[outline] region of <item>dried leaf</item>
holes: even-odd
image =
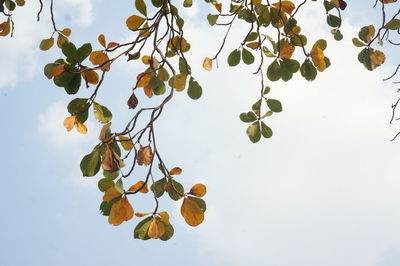
[[[70,36],[72,31],[70,28],[65,28],[61,31],[60,32],[60,33],[66,36]]]
[[[146,87],[149,83],[151,79],[154,75],[153,73],[147,73],[143,72],[145,73],[140,73],[137,77],[136,79],[138,80],[137,85],[137,87]]]
[[[222,4],[220,3],[214,3],[214,5],[218,12],[221,13],[222,11]]]
[[[169,219],[169,215],[168,213],[164,211],[165,212],[161,212],[157,214],[161,217],[161,222],[162,222],[166,225],[170,225]]]
[[[150,165],[153,157],[152,150],[150,146],[149,145],[147,146],[140,146],[140,148],[137,155],[137,161],[139,165],[143,165],[147,166]]]
[[[103,126],[100,133],[99,138],[100,141],[104,142],[106,139],[106,133],[108,129],[109,129],[112,124],[112,122],[109,122]]]
[[[153,90],[152,89],[148,87],[144,87],[144,92],[147,97],[150,98],[153,96]]]
[[[292,56],[295,49],[295,47],[291,46],[291,45],[288,40],[285,39],[281,44],[280,47],[280,57],[283,58],[290,59]]]
[[[101,34],[98,36],[98,40],[101,45],[105,48],[106,48],[106,44],[105,37],[103,34]]]
[[[109,43],[108,43],[107,47],[108,49],[116,47],[120,44],[115,42],[111,42]]]
[[[113,199],[122,195],[121,193],[117,191],[117,190],[114,186],[109,188],[105,191],[105,193],[103,197],[103,201],[108,202],[109,202]]]
[[[171,174],[169,175],[180,175],[182,173],[182,169],[178,167],[174,167],[176,168],[171,169],[169,173]]]
[[[132,94],[130,97],[127,102],[129,109],[135,109],[138,103],[138,100],[135,94],[134,93],[133,91]]]
[[[114,153],[111,147],[107,144],[105,144],[105,151],[102,162],[102,167],[105,171],[112,172],[119,170],[119,166],[116,161],[114,157]]]
[[[148,230],[148,235],[150,238],[157,239],[163,236],[165,232],[165,227],[163,223],[161,222],[159,218],[155,217],[153,217]]]
[[[199,197],[203,197],[206,193],[206,186],[202,184],[197,184],[193,186],[190,191],[189,194]]]
[[[135,15],[131,15],[126,21],[126,24],[129,29],[132,30],[136,30],[142,25],[145,20],[144,18]]]
[[[40,50],[45,51],[50,49],[54,44],[54,38],[52,37],[48,39],[43,39],[40,44]]]
[[[92,63],[94,65],[102,65],[101,69],[107,71],[111,70],[110,69],[110,62],[109,62],[105,64],[109,59],[108,55],[104,53],[104,52],[100,50],[101,51],[93,51],[90,55],[89,59]]]
[[[382,51],[378,50],[374,51],[372,51],[370,55],[371,62],[376,65],[380,65],[384,63],[386,58],[384,53]]]
[[[121,224],[122,222],[130,220],[133,217],[134,213],[133,209],[126,196],[118,201],[113,204],[111,208],[110,214],[108,219],[109,223],[115,225],[113,226],[117,226]]]
[[[10,33],[11,29],[10,24],[10,19],[8,19],[8,20],[0,24],[0,36],[6,36]]]
[[[203,66],[203,68],[209,71],[213,70],[212,69],[212,59],[211,59],[207,57],[204,59]]]
[[[138,181],[137,183],[131,186],[128,190],[129,191],[138,191],[136,190],[140,189],[139,192],[144,193],[148,193],[149,191],[147,184],[146,185],[144,181]]]
[[[89,83],[94,85],[98,83],[99,81],[99,77],[96,71],[92,70],[88,70],[81,73],[83,78]]]
[[[202,223],[204,219],[204,213],[200,207],[193,201],[188,198],[185,198],[181,207],[181,213],[185,220],[188,225],[192,226],[196,226]]]
[[[148,215],[152,213],[147,213],[135,212],[135,216],[139,217],[143,217]]]
[[[247,43],[246,46],[254,50],[258,48],[259,47],[259,43],[257,42],[250,42],[252,43]]]

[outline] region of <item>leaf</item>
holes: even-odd
[[[264,138],[268,138],[272,137],[273,133],[271,129],[271,128],[268,127],[265,123],[261,121],[261,133]]]
[[[128,190],[129,191],[135,192],[137,191],[143,193],[148,193],[149,191],[147,184],[146,185],[144,181],[138,181],[137,183],[131,186]]]
[[[105,144],[105,152],[103,156],[103,159],[101,163],[102,168],[106,171],[113,172],[114,172],[120,169],[120,166],[114,153],[109,144]]]
[[[169,218],[170,218],[168,213],[164,211],[165,212],[161,212],[157,214],[161,217],[161,222],[162,222],[166,225],[170,225]]]
[[[171,199],[175,201],[180,200],[178,199],[182,198],[182,194],[184,194],[184,189],[182,185],[178,182],[172,179],[172,181],[170,178],[169,182],[164,184],[165,185],[165,189],[168,193]]]
[[[232,51],[229,55],[227,61],[228,59],[228,65],[232,67],[238,65],[240,61],[241,53],[242,52],[238,49],[236,49]]]
[[[96,146],[90,154],[85,155],[81,161],[80,166],[83,176],[87,176],[88,177],[96,175],[100,168],[100,151],[99,146]]]
[[[65,71],[65,64],[59,64],[61,65],[56,65],[50,72],[50,76],[53,77],[59,76],[61,74]]]
[[[259,42],[250,42],[252,43],[247,43],[246,46],[254,50],[258,48],[259,46]]]
[[[134,216],[135,215],[137,217],[143,217],[153,213],[149,212],[151,213],[147,213],[135,212]]]
[[[257,120],[257,116],[252,112],[244,113],[246,112],[242,113],[241,113],[239,117],[241,121],[245,122],[246,123],[252,122],[256,120]]]
[[[152,216],[151,216],[144,219],[140,222],[137,225],[134,230],[134,238],[136,239],[140,239],[145,240],[149,239],[148,235],[147,234],[150,224],[153,218]]]
[[[82,77],[89,83],[95,85],[99,82],[99,77],[96,71],[92,70],[88,70],[83,72],[82,73]]]
[[[327,44],[326,40],[322,39],[320,39],[313,45],[312,49],[313,47],[313,49],[318,47],[318,49],[319,47],[322,51],[326,49],[327,45]]]
[[[202,89],[198,82],[193,79],[195,78],[191,77],[189,81],[189,85],[188,90],[187,92],[189,97],[194,100],[196,100],[200,98],[202,94]]]
[[[142,25],[145,20],[145,18],[137,16],[138,15],[133,15],[127,18],[129,19],[126,20],[126,24],[129,29],[132,30],[136,30]]]
[[[40,44],[40,50],[45,51],[50,49],[54,44],[54,38],[52,37],[48,39],[43,39]]]
[[[161,197],[164,193],[165,192],[165,188],[166,178],[163,178],[157,181],[151,186],[150,190],[154,192],[154,193],[157,198]]]
[[[187,224],[191,226],[196,226],[202,223],[204,219],[204,213],[197,203],[196,203],[192,200],[188,198],[185,198],[181,207],[181,214],[184,218]]]
[[[244,48],[242,50],[242,59],[245,64],[249,65],[253,63],[255,59],[251,52]]]
[[[276,112],[281,112],[282,110],[282,106],[280,101],[275,99],[268,99],[266,102],[271,111]]]
[[[153,76],[150,81],[148,85],[146,86],[151,89],[155,95],[161,95],[165,93],[166,92],[166,88],[164,82],[161,81],[158,77],[154,76]]]
[[[108,188],[105,192],[103,196],[103,201],[108,202],[109,202],[115,198],[116,198],[122,195],[123,194],[119,192],[115,187],[115,186]]]
[[[62,51],[65,56],[66,56],[68,61],[72,63],[76,63],[77,50],[75,46],[72,42],[65,42],[62,46]]]
[[[327,24],[332,27],[337,28],[335,27],[340,27],[341,23],[341,19],[338,17],[334,15],[329,14],[327,17]]]
[[[150,145],[146,146],[140,146],[140,148],[137,154],[137,158],[136,159],[139,165],[143,165],[147,166],[151,164],[153,157],[152,150]]]
[[[85,43],[87,44],[83,44],[79,49],[78,47],[76,54],[77,52],[77,59],[78,63],[82,62],[84,60],[90,55],[92,51],[92,47],[90,43]]]
[[[145,0],[135,0],[135,6],[137,10],[145,16],[147,16],[147,7],[144,1]]]
[[[282,1],[272,4],[274,6],[278,9],[280,8],[283,12],[290,14],[289,15],[294,11],[295,7],[295,5],[290,1]]]
[[[161,67],[158,71],[158,77],[160,80],[166,82],[164,81],[168,81],[169,77],[169,75],[167,71],[164,67]]]
[[[123,197],[118,201],[113,204],[111,208],[110,214],[108,219],[109,223],[115,225],[113,226],[117,226],[121,224],[122,222],[130,220],[133,217],[134,213],[133,209],[131,205],[126,197]]]
[[[170,223],[169,225],[165,225],[165,231],[164,235],[160,237],[160,240],[166,241],[170,239],[173,235],[174,233],[174,229]]]
[[[192,6],[192,0],[185,0],[183,1],[183,5],[186,9],[187,8]]]
[[[113,187],[115,185],[112,179],[108,178],[103,178],[101,179],[100,179],[98,183],[98,187],[100,191],[104,192],[111,187]]]
[[[308,81],[313,81],[316,77],[317,73],[316,69],[312,63],[307,59],[306,59],[302,65],[301,64],[300,71],[301,75]]]
[[[203,65],[202,65],[205,70],[211,71],[212,69],[212,59],[211,59],[207,57],[206,57],[203,62]]]
[[[78,121],[76,121],[75,126],[78,132],[82,134],[86,134],[88,130],[86,126],[82,123]]]
[[[4,22],[0,24],[0,36],[6,36],[10,33],[11,29],[10,22],[12,21],[9,19],[6,20],[8,21],[4,21]],[[1,8],[1,4],[0,6]]]
[[[290,58],[292,57],[294,50],[295,52],[295,47],[291,46],[289,42],[285,39],[280,44],[280,54],[279,54],[281,58],[291,59]]]
[[[112,122],[110,122],[106,124],[102,127],[99,137],[99,140],[103,142],[106,140],[106,134],[112,124]]]
[[[89,59],[92,63],[93,65],[97,65],[102,66],[101,69],[107,71],[111,70],[110,69],[111,62],[105,63],[110,60],[109,59],[108,55],[106,54],[102,51],[93,51],[90,55]]]
[[[135,91],[133,91],[129,99],[128,98],[127,104],[130,110],[131,109],[135,109],[138,104],[138,100],[134,92]],[[151,94],[150,98],[153,95]],[[150,89],[151,93],[153,93],[152,92]]]
[[[357,38],[353,38],[352,40],[353,44],[357,47],[362,47],[366,45]]]
[[[190,191],[189,194],[199,197],[203,197],[206,193],[206,186],[202,184],[197,184],[193,186]]]
[[[258,142],[259,141],[261,137],[261,133],[260,128],[259,121],[256,121],[248,127],[246,132],[250,140],[254,143]]]
[[[173,87],[178,91],[182,91],[184,90],[186,86],[187,74],[178,74],[171,78],[171,79],[173,83],[172,86]]]
[[[372,51],[370,55],[371,61],[372,63],[376,65],[380,65],[384,63],[386,58],[384,53],[382,51],[376,50],[377,51]]]
[[[387,23],[385,24],[384,28],[392,30],[396,30],[400,28],[400,20],[398,19],[393,19],[391,20]]]
[[[57,46],[60,48],[62,48],[62,45],[66,42],[68,42],[68,38],[61,34],[58,34],[57,42]]]
[[[281,73],[280,66],[277,60],[275,60],[268,66],[267,71],[267,76],[270,81],[276,81],[280,79],[281,77]]]
[[[67,117],[64,121],[64,127],[68,130],[66,131],[71,131],[73,128],[75,124],[76,120],[76,116],[69,116],[71,117]]]
[[[180,175],[182,173],[182,169],[178,167],[174,167],[176,168],[171,169],[169,173],[171,175]]]
[[[133,146],[133,142],[132,141],[129,137],[123,136],[118,136],[118,137],[123,148],[127,151],[128,151],[132,150]]]
[[[290,37],[290,42],[295,46],[303,47],[307,45],[307,40],[306,36],[302,35],[294,35]]]
[[[104,124],[109,122],[112,118],[112,114],[109,109],[104,106],[101,105],[96,102],[95,101],[93,105],[94,109],[94,115],[95,117],[99,122]]]
[[[66,36],[70,36],[72,31],[70,28],[64,28],[60,33]]]
[[[219,15],[208,14],[207,19],[209,23],[211,26],[215,25],[218,19]]]
[[[165,229],[164,225],[158,217],[153,217],[150,223],[148,231],[148,235],[150,238],[157,239],[164,235],[165,231]]]
[[[207,208],[205,201],[202,199],[201,198],[188,196],[188,198],[196,203],[200,208],[203,212],[205,212]]]

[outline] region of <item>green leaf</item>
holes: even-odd
[[[359,36],[359,40],[360,39],[366,43],[368,43],[367,37],[369,33],[369,29],[368,26],[363,26],[365,27],[362,27],[358,35]]]
[[[153,6],[157,7],[161,7],[163,5],[164,1],[165,0],[151,0],[151,1],[153,5]]]
[[[78,63],[79,61],[79,63],[83,61],[89,56],[92,51],[92,47],[90,43],[85,43],[87,44],[83,44],[77,51]]]
[[[242,50],[242,59],[244,63],[248,65],[252,64],[255,60],[255,59],[251,52],[244,48]]]
[[[118,142],[114,141],[108,145],[119,155],[117,156],[121,156],[121,152],[120,148],[118,144]]]
[[[103,171],[103,173],[104,177],[112,180],[116,179],[119,176],[120,172],[119,170],[114,172]]]
[[[273,133],[271,129],[271,128],[268,127],[265,123],[261,121],[261,133],[264,138],[268,138],[272,137]]]
[[[306,59],[302,65],[301,64],[300,71],[301,75],[308,81],[312,81],[316,78],[317,74],[317,71],[313,64],[312,64],[310,60]]]
[[[149,239],[149,238],[147,234],[151,221],[153,217],[151,216],[149,216],[138,223],[134,230],[134,238],[136,239],[140,239],[145,240]]]
[[[191,73],[191,69],[189,65],[188,65],[186,60],[184,58],[180,57],[179,58],[179,70],[181,74],[189,74]]]
[[[158,71],[158,78],[162,81],[168,81],[169,77],[168,71],[163,67],[161,67]]]
[[[152,89],[154,94],[157,95],[161,95],[165,93],[166,91],[166,87],[164,83],[158,77],[154,76],[153,76],[150,81],[148,85],[147,84],[148,88]]]
[[[75,59],[76,59],[77,53],[77,49],[73,43],[71,42],[65,42],[62,46],[62,50],[63,54],[67,57],[67,61],[71,62],[72,63],[77,63]]]
[[[245,112],[240,114],[239,119],[240,117],[240,120],[246,123],[252,122],[258,119],[257,118],[257,117],[255,113],[250,111],[250,112],[245,113]]]
[[[317,47],[321,49],[321,50],[325,50],[327,46],[327,44],[326,40],[322,39],[321,39],[317,41],[316,42],[313,46],[313,48]]]
[[[172,225],[170,224],[168,225],[164,225],[165,231],[164,235],[160,237],[160,240],[166,241],[170,239],[173,235],[174,233],[174,229]]]
[[[138,11],[145,16],[147,16],[147,7],[144,1],[145,0],[135,0],[135,6]]]
[[[392,30],[396,30],[400,28],[400,20],[398,19],[393,19],[391,20],[387,23],[385,24],[384,28]]]
[[[305,46],[306,46],[307,42],[307,39],[305,35],[294,35],[290,37],[290,41],[292,45],[300,47]]]
[[[80,87],[81,83],[81,75],[79,74],[75,74],[64,71],[64,72],[54,78],[54,82],[57,86],[62,87],[64,87],[65,91],[69,94],[76,94],[78,91]]]
[[[268,85],[267,88],[266,86],[263,92],[263,95],[265,95],[269,93],[271,89]]]
[[[181,193],[182,194],[184,193],[184,189],[182,185],[178,182],[172,179],[170,179],[169,183],[171,187],[170,186],[170,191],[168,193],[171,199],[175,201],[176,201],[183,197],[178,193],[175,190],[175,189]]]
[[[281,73],[280,66],[277,60],[275,60],[268,66],[267,71],[267,76],[270,81],[276,81],[280,79],[281,77]]]
[[[197,81],[195,81],[193,77],[191,77],[189,82],[189,86],[187,91],[188,95],[191,99],[196,100],[200,98],[202,94],[202,88]]]
[[[248,34],[245,40],[247,42],[255,41],[258,37],[258,33],[256,32],[252,32]]]
[[[166,178],[163,178],[157,181],[152,185],[150,190],[154,192],[156,197],[158,198],[162,196],[164,194],[165,190],[165,186]]]
[[[275,99],[268,99],[266,102],[271,111],[276,112],[281,112],[282,110],[282,106],[280,101]]]
[[[248,127],[246,132],[250,140],[254,143],[258,142],[260,140],[261,136],[260,125],[259,121],[257,121]]]
[[[229,55],[227,61],[228,61],[228,65],[232,67],[238,65],[240,61],[241,53],[242,52],[238,49],[236,49],[232,51]]]
[[[191,7],[192,5],[192,0],[184,0],[183,5],[185,8]]]
[[[81,161],[80,166],[83,176],[91,177],[92,176],[96,175],[100,168],[101,163],[99,146],[97,145],[90,154],[85,155]]]
[[[376,65],[372,63],[370,56],[370,50],[368,48],[364,48],[358,55],[358,58],[359,62],[363,64],[366,69],[370,71],[374,70],[377,66]]]
[[[109,122],[112,118],[112,114],[110,110],[106,107],[101,105],[96,102],[95,101],[93,105],[94,109],[94,115],[95,117],[99,122],[104,124]]]
[[[107,178],[103,178],[99,180],[98,185],[99,190],[102,192],[106,191],[107,189],[114,186],[114,183],[112,179]]]
[[[340,30],[336,30],[336,31],[334,35],[334,39],[338,41],[342,40],[343,38],[343,36]]]
[[[89,106],[87,98],[77,98],[73,100],[68,104],[67,109],[70,114],[73,115],[81,113],[86,112]]]
[[[48,63],[50,64],[46,64],[44,68],[44,75],[49,79],[51,79],[53,76],[51,74],[52,69],[60,64],[52,63]]]
[[[219,16],[219,15],[208,14],[207,19],[209,23],[211,26],[215,25]]]
[[[324,3],[325,10],[328,12],[337,6],[334,5],[336,4],[334,4],[330,2],[325,0]]]
[[[114,186],[117,191],[122,194],[124,194],[124,191],[122,178],[118,179]]]
[[[258,114],[260,113],[261,103],[261,99],[259,100],[252,105],[252,109],[254,113]]]
[[[341,23],[341,19],[338,17],[334,15],[329,14],[327,17],[327,24],[332,27],[339,27]]]
[[[300,63],[297,61],[293,59],[289,59],[283,58],[281,64],[281,68],[285,68],[286,69],[290,72],[292,73],[296,73],[299,69],[300,67]]]
[[[352,40],[353,44],[357,47],[362,47],[366,45],[357,38],[353,38]]]
[[[276,55],[269,50],[266,46],[263,46],[262,49],[264,54],[268,57],[276,57]]]
[[[196,197],[189,196],[188,198],[191,198],[189,199],[193,201],[203,210],[201,211],[205,212],[207,208],[206,206],[206,202],[203,199]]]

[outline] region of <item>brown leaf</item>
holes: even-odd
[[[109,59],[108,55],[104,53],[104,52],[100,50],[101,51],[93,51],[90,56],[89,59],[92,63],[94,65],[102,65],[101,69],[109,72],[111,63],[110,62],[106,63]]]
[[[112,122],[109,122],[103,126],[100,133],[99,138],[100,141],[104,142],[106,139],[106,133],[108,129],[109,129],[112,124]]]
[[[107,47],[108,49],[113,48],[119,45],[120,44],[115,42],[112,42],[108,43]]]
[[[161,219],[157,217],[153,217],[148,230],[148,235],[150,238],[157,239],[163,236],[165,232],[165,228],[164,224],[159,220]]]
[[[180,175],[182,173],[182,169],[178,167],[174,167],[176,168],[171,169],[169,173],[171,174],[169,175]]]
[[[188,198],[185,198],[181,207],[181,213],[185,220],[188,225],[192,226],[196,226],[202,223],[204,219],[204,214],[201,208],[193,201]]]
[[[115,187],[112,187],[108,188],[105,192],[105,193],[103,197],[103,201],[108,202],[109,202],[113,199],[122,195],[120,192],[119,193]]]
[[[206,193],[206,186],[202,184],[197,184],[193,186],[190,191],[189,194],[199,197],[203,197]]]
[[[372,63],[376,65],[380,65],[384,63],[386,58],[384,53],[382,51],[378,50],[374,51],[371,49],[372,50],[370,54],[370,58]]]
[[[0,36],[6,36],[10,33],[11,29],[10,24],[10,19],[8,19],[8,20],[0,24]]]
[[[133,91],[132,94],[128,100],[127,102],[129,109],[135,109],[138,104],[138,100],[135,94],[134,93]]]
[[[222,4],[220,3],[214,3],[214,5],[218,12],[221,13],[222,11]]]
[[[148,215],[152,213],[147,213],[135,212],[135,216],[139,217],[143,217]]]
[[[140,73],[137,77],[136,79],[138,80],[137,85],[137,87],[146,87],[149,83],[151,79],[154,75],[153,73],[147,73],[143,72],[145,73]]]
[[[119,170],[119,166],[114,157],[114,153],[111,147],[107,144],[105,144],[105,151],[102,162],[102,167],[105,171],[114,172],[118,170]]]
[[[140,146],[140,148],[137,155],[137,161],[139,165],[143,165],[147,166],[150,165],[153,157],[152,150],[150,146],[150,145],[146,146]]]
[[[144,88],[144,92],[147,97],[150,98],[153,96],[153,90],[151,88],[145,87]]]
[[[61,74],[65,71],[65,64],[60,64],[53,68],[52,69],[50,73],[51,76],[54,77],[55,77]]]
[[[110,214],[108,219],[109,223],[115,225],[113,226],[117,226],[121,224],[122,222],[130,220],[133,217],[134,213],[133,209],[131,205],[126,197],[123,197],[118,201],[113,204],[111,208]]]
[[[144,193],[150,192],[149,191],[147,184],[146,185],[144,181],[138,181],[137,183],[131,186],[128,190],[129,191],[136,191],[140,188],[139,192]]]
[[[105,37],[103,34],[101,34],[98,36],[98,40],[101,45],[105,48],[106,48],[106,44]]]

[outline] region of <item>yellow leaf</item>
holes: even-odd
[[[98,83],[99,81],[99,77],[96,71],[92,70],[88,70],[81,73],[83,78],[89,83],[94,85]]]
[[[157,239],[163,236],[165,232],[165,227],[158,217],[153,217],[148,230],[148,235],[150,238]]]
[[[166,225],[170,225],[169,218],[169,214],[166,212],[161,212],[157,214],[161,217],[161,222],[162,222]]]
[[[140,146],[140,148],[137,155],[137,158],[136,158],[139,165],[143,165],[147,166],[151,164],[153,156],[151,147],[149,145],[147,146]]]
[[[45,51],[50,49],[54,44],[54,38],[52,37],[48,39],[43,39],[40,44],[40,50]]]
[[[78,132],[82,134],[86,134],[88,130],[86,126],[82,123],[78,121],[76,121],[75,124],[75,126]]]
[[[283,12],[290,14],[295,10],[295,5],[290,1],[282,1],[272,4],[272,5],[279,9],[280,7]]]
[[[292,56],[295,49],[295,47],[291,46],[289,42],[285,39],[280,45],[280,57],[283,58],[290,59]]]
[[[338,0],[331,0],[330,2],[336,6],[337,9],[338,7],[339,9],[340,5]]]
[[[171,169],[169,173],[171,174],[169,175],[180,175],[182,173],[182,169],[178,167],[174,167],[176,168]]]
[[[106,48],[106,44],[105,37],[103,34],[101,34],[98,36],[98,40],[101,45],[105,48]]]
[[[247,43],[246,46],[254,50],[258,48],[259,47],[259,43],[257,42],[250,42],[252,43]]]
[[[122,222],[130,220],[133,217],[134,213],[133,209],[131,205],[126,197],[122,198],[113,204],[111,208],[110,213],[108,220],[111,225],[112,223],[115,227],[116,226],[120,225]]]
[[[139,217],[143,217],[148,215],[152,213],[147,213],[135,212],[135,216]]]
[[[66,131],[71,131],[73,128],[75,124],[76,116],[69,116],[71,117],[67,117],[64,121],[64,127],[68,130]]]
[[[58,34],[57,42],[57,46],[60,48],[62,48],[62,45],[66,42],[68,42],[68,38],[61,34]]]
[[[119,136],[119,140],[121,140],[120,142],[123,148],[127,151],[133,150],[132,149],[133,147],[133,143],[131,139],[130,141],[130,138],[125,136]]]
[[[89,59],[94,65],[102,65],[101,69],[109,72],[111,63],[109,62],[105,64],[109,59],[108,55],[106,54],[102,51],[93,51],[90,56]]]
[[[141,60],[142,60],[142,61],[145,65],[149,65],[150,63],[150,61],[152,57],[147,55],[146,55],[144,56],[143,56]]]
[[[10,33],[11,29],[10,24],[10,19],[8,19],[8,20],[0,24],[0,36],[6,36]]]
[[[100,141],[104,142],[106,139],[106,133],[108,129],[109,129],[112,124],[112,122],[109,122],[103,126],[100,133],[99,138]]]
[[[177,36],[175,36],[175,37],[170,40],[169,40],[168,44],[168,48],[170,48],[174,50],[178,50],[185,51],[185,50],[187,46],[187,42],[185,38]]]
[[[65,28],[61,31],[61,35],[62,34],[66,36],[70,36],[71,32],[72,32],[70,28]]]
[[[184,90],[186,86],[186,82],[187,76],[186,74],[179,74],[175,76],[173,82],[173,87],[178,91],[182,91]]]
[[[145,87],[144,88],[144,92],[147,97],[150,98],[153,96],[153,90],[151,88]]]
[[[138,181],[136,184],[131,186],[128,190],[129,191],[136,191],[140,188],[139,192],[144,193],[150,192],[149,191],[147,184],[146,185],[144,181]]]
[[[197,184],[193,186],[190,191],[189,194],[199,197],[203,197],[206,193],[206,186],[202,184]]]
[[[212,59],[211,59],[207,57],[206,57],[203,62],[203,68],[209,71],[212,70]]]
[[[119,193],[115,187],[112,187],[108,188],[105,192],[105,193],[103,197],[103,201],[108,202],[109,202],[113,199],[122,195],[120,192]]]
[[[58,65],[55,67],[50,71],[50,75],[53,77],[55,77],[59,75],[65,71],[64,67],[65,65],[66,64],[62,64]]]
[[[378,50],[374,51],[371,49],[372,50],[370,56],[371,62],[376,65],[380,65],[384,63],[386,58],[385,59],[385,55],[382,51]]]
[[[188,198],[185,198],[181,207],[181,213],[185,220],[188,225],[192,226],[196,226],[202,223],[204,219],[204,214],[201,208],[193,201]]]
[[[126,24],[129,29],[132,30],[136,30],[142,25],[145,20],[144,18],[135,15],[131,15],[126,21]]]
[[[112,148],[107,144],[105,144],[105,152],[103,157],[102,166],[102,167],[105,171],[114,172],[120,169],[114,157],[114,154]]]

